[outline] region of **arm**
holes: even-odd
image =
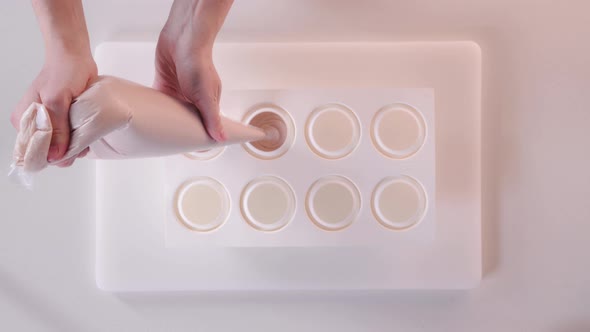
[[[81,54],[90,56],[90,43],[81,0],[32,0],[32,4],[45,42],[46,56],[57,56],[62,53],[66,53]]]
[[[45,61],[42,69],[20,101],[16,109],[11,116],[11,121],[14,127],[19,131],[19,122],[22,114],[32,102],[42,103],[47,109],[50,115],[53,131],[49,153],[48,160],[53,161],[61,159],[68,149],[70,136],[69,110],[72,100],[83,92],[87,86],[97,75],[97,69],[91,55],[89,39],[81,0],[33,0],[32,4],[40,26],[45,45]],[[72,165],[73,159],[59,165],[64,166]]]
[[[200,41],[200,45],[208,52],[212,51],[213,44],[217,35],[223,24],[233,2],[233,0],[200,0],[197,3],[194,13],[193,21],[195,38]]]
[[[221,141],[225,140],[225,134],[221,125],[219,114],[219,103],[221,92],[221,82],[213,63],[212,52],[214,41],[232,5],[233,0],[175,0],[173,4],[167,21],[160,35],[156,52],[156,77],[154,83],[154,87],[170,95],[192,103],[198,108],[202,116],[209,135],[216,140]]]

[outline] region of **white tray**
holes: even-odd
[[[112,291],[218,290],[369,289],[438,289],[469,288],[477,285],[481,277],[480,193],[480,120],[481,56],[479,47],[471,42],[440,43],[271,44],[220,44],[215,47],[215,60],[226,90],[334,88],[433,88],[436,96],[436,229],[433,241],[403,242],[394,250],[363,247],[301,248],[225,248],[167,247],[165,239],[166,197],[163,188],[165,169],[164,159],[97,162],[97,283],[100,288]],[[96,57],[100,73],[116,75],[149,85],[153,74],[154,44],[136,43],[106,43],[97,48]]]

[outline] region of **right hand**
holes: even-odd
[[[184,36],[171,35],[164,29],[159,38],[156,51],[156,73],[154,84],[156,89],[176,98],[192,103],[199,111],[204,121],[205,127],[210,136],[217,141],[224,141],[226,137],[222,127],[219,108],[219,104],[221,92],[221,81],[213,63],[211,48],[195,46],[199,41],[192,37],[189,32],[183,32]]]
[[[97,67],[91,55],[87,54],[59,53],[49,55],[42,69],[18,104],[15,110],[11,115],[11,124],[19,131],[21,116],[33,102],[43,104],[49,112],[53,130],[48,157],[49,162],[60,160],[68,150],[70,138],[69,110],[73,99],[79,96],[97,76]],[[82,157],[86,155],[88,148],[80,154],[58,164],[58,166],[65,167],[72,165],[76,157]]]

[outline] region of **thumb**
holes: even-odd
[[[71,100],[72,99],[65,94],[62,94],[53,96],[43,99],[43,103],[47,109],[49,113],[53,129],[51,141],[48,156],[48,161],[53,162],[62,158],[66,153],[69,146],[70,136],[69,111]]]
[[[207,100],[201,100],[197,103],[193,102],[198,109],[204,122],[206,130],[211,137],[216,141],[221,142],[226,140],[226,136],[224,131],[222,127],[220,114],[219,109],[219,103],[211,98]]]

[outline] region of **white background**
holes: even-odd
[[[205,294],[115,295],[99,291],[94,284],[93,166],[89,161],[78,162],[72,169],[48,169],[38,179],[33,193],[16,188],[0,176],[0,331],[48,330],[65,331],[181,331],[185,330],[328,331],[552,331],[567,332],[590,331],[590,63],[590,24],[587,19],[590,3],[586,0],[478,0],[353,1],[349,0],[237,0],[219,39],[225,41],[370,41],[471,39],[481,44],[483,55],[483,207],[484,279],[480,287],[472,291],[400,292],[373,294]],[[28,0],[3,0],[0,5],[0,105],[6,121],[0,121],[0,165],[9,166],[14,135],[7,116],[43,63],[43,44]],[[167,15],[170,0],[98,0],[84,1],[93,45],[106,40],[154,40]]]

